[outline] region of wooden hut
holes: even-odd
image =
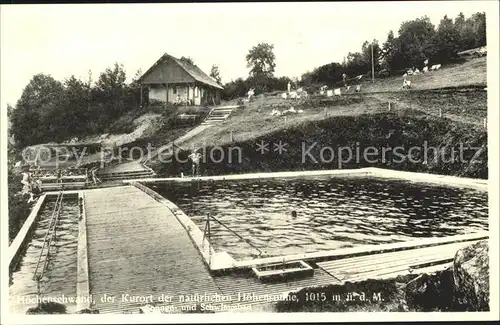
[[[138,81],[141,85],[141,107],[143,104],[143,89],[147,86],[149,103],[155,102],[164,103],[173,103],[189,105],[216,105],[220,104],[220,92],[223,88],[212,78],[207,75],[198,67],[185,60],[178,59],[166,53],[162,57],[141,76]]]

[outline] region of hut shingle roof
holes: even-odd
[[[212,78],[203,72],[200,68],[195,65],[183,60],[174,57],[166,53],[152,66],[139,78],[139,83],[157,66],[162,63],[165,59],[169,58],[175,62],[183,69],[193,78],[197,81],[204,84],[220,89],[223,89],[223,87],[217,83],[215,79]]]

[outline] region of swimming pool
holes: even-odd
[[[316,177],[312,178],[190,182],[176,183],[172,182],[147,185],[173,202],[189,216],[204,231],[207,212],[215,217],[265,253],[260,257],[305,253],[374,244],[389,243],[427,237],[441,237],[469,233],[488,229],[488,197],[486,192],[472,189],[456,188],[366,177]],[[215,222],[211,222],[211,243],[217,251],[226,251],[238,260],[257,257],[260,252]],[[296,218],[291,215],[291,211],[296,211]]]

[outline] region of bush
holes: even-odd
[[[287,77],[249,77],[246,79],[239,78],[224,85],[224,89],[221,96],[225,100],[230,100],[235,99],[241,97],[246,97],[248,92],[251,88],[255,88],[255,95],[272,92],[279,91],[286,91],[288,83],[293,81]]]
[[[66,310],[66,306],[62,304],[54,302],[42,302],[36,307],[29,308],[26,313],[27,314],[67,314]]]
[[[134,122],[135,117],[132,116],[135,114],[128,114],[119,118],[116,122],[112,123],[106,131],[108,131],[105,133],[130,133],[134,131],[133,120]]]
[[[15,150],[9,150],[8,175],[8,188],[9,230],[9,245],[15,237],[23,225],[28,216],[29,216],[32,204],[27,203],[29,196],[24,196],[19,193],[22,189],[21,178],[22,178],[13,166],[15,161],[20,158],[19,153]]]

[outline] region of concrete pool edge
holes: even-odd
[[[468,178],[455,176],[434,174],[414,172],[402,171],[371,167],[367,167],[366,170],[376,177],[392,179],[401,179],[421,183],[433,183],[439,185],[465,187],[469,187],[484,191],[488,191],[488,180],[486,179]]]
[[[248,268],[273,263],[278,263],[302,260],[306,261],[316,261],[322,259],[342,258],[356,256],[381,253],[400,250],[406,250],[416,248],[420,248],[449,243],[489,239],[489,231],[483,231],[474,233],[444,237],[424,238],[410,241],[385,244],[371,245],[366,245],[355,247],[332,250],[328,250],[309,253],[278,256],[240,261],[237,261],[234,266],[236,268]]]
[[[232,268],[236,265],[236,261],[226,252],[215,252],[212,246],[204,235],[200,228],[175,204],[169,200],[165,198],[155,191],[138,182],[131,182],[130,185],[134,186],[159,202],[169,209],[188,234],[192,242],[196,247],[202,258],[205,264],[211,271],[228,269]]]
[[[488,191],[488,180],[436,174],[402,171],[373,167],[364,167],[366,168],[352,169],[322,170],[302,171],[271,172],[265,173],[254,173],[193,177],[152,178],[121,180],[125,184],[129,184],[137,182],[144,183],[178,182],[236,180],[263,179],[304,177],[311,176],[368,176],[398,180],[404,180],[421,183],[432,183],[438,185],[442,185],[460,187],[469,187],[484,191]]]
[[[32,228],[38,216],[39,211],[45,201],[47,194],[45,193],[38,198],[29,215],[22,227],[14,239],[9,247],[9,258],[8,263],[10,267],[12,263],[16,258],[23,244],[26,240],[27,235]]]

